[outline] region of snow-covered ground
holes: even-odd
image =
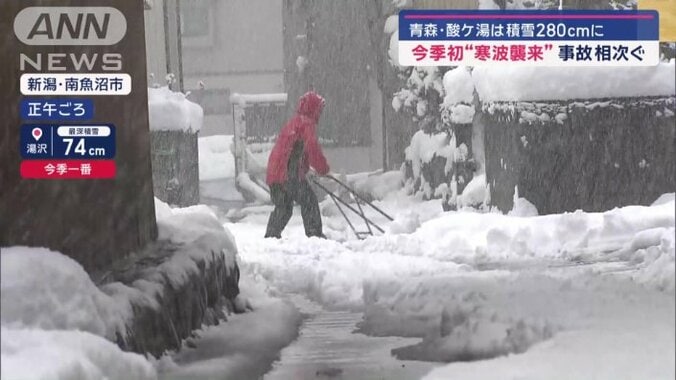
[[[233,238],[223,227],[209,208],[203,205],[180,209],[172,209],[166,204],[156,199],[156,211],[160,239],[167,239],[176,244],[186,244],[184,248],[177,250],[172,257],[146,273],[129,286],[115,281],[97,288],[81,265],[63,254],[43,248],[25,247],[1,247],[0,300],[2,379],[12,380],[45,379],[53,380],[90,379],[157,379],[156,367],[142,355],[124,352],[114,343],[117,334],[125,335],[132,316],[133,304],[159,308],[157,296],[164,286],[182,286],[189,274],[199,272],[198,262],[208,262],[214,252],[222,252],[228,265],[233,265],[237,257]]]
[[[468,208],[442,214],[438,201],[423,202],[400,191],[383,197],[376,204],[396,217],[393,223],[374,213],[368,215],[387,229],[385,234],[358,241],[328,201],[322,204],[327,240],[305,237],[298,211],[280,240],[262,239],[270,206],[245,209],[239,222],[224,224],[236,240],[243,277],[236,308],[247,313],[228,316],[228,322],[202,329],[185,341],[182,351],[154,360],[122,351],[109,340],[129,316],[129,302],[152,302],[152,286],[123,289],[121,284],[97,288],[78,264],[60,254],[39,249],[3,248],[2,257],[2,379],[81,378],[177,379],[182,378],[256,378],[272,367],[270,378],[287,378],[300,368],[309,373],[370,378],[380,368],[394,378],[407,378],[413,373],[426,379],[560,379],[579,378],[610,379],[672,379],[674,375],[674,257],[674,194],[665,195],[649,207],[631,206],[600,213],[574,213],[528,217],[478,212]],[[178,242],[191,241],[205,231],[224,231],[206,205],[177,210],[157,201],[157,213],[162,235]],[[311,334],[295,342],[303,317],[292,303],[300,297],[322,308],[299,333]],[[335,356],[322,355],[321,326],[333,326],[338,320],[341,330],[326,336]],[[163,270],[178,280],[189,266],[170,265]],[[310,368],[297,353],[319,349]],[[426,361],[433,363],[398,367],[396,357],[403,363]],[[359,363],[338,357],[345,351],[360,359]],[[359,354],[361,348],[378,346],[379,352]],[[227,231],[221,240],[208,238],[205,243],[229,242]],[[38,272],[48,283],[24,274]],[[349,333],[353,328],[359,331],[352,341]]]
[[[305,238],[297,210],[281,241],[262,239],[269,208],[261,207],[248,211],[240,222],[225,224],[237,238],[243,272],[279,294],[301,294],[327,309],[364,313],[358,330],[369,335],[418,337],[418,343],[393,350],[393,355],[406,360],[431,360],[451,363],[433,370],[426,379],[463,378],[535,379],[578,378],[611,379],[670,379],[674,377],[674,194],[663,197],[651,207],[631,206],[600,213],[575,213],[525,217],[470,211],[441,213],[438,202],[425,202],[398,196],[387,197],[377,205],[397,216],[391,224],[374,214],[370,216],[387,227],[388,233],[361,241],[355,239],[339,215],[324,204],[326,234],[334,240]]]

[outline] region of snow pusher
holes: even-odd
[[[338,179],[330,175],[324,177],[334,181],[341,187],[347,191],[356,204],[357,208],[352,206],[314,178],[310,179],[314,184],[321,189],[326,192],[333,201],[340,212],[358,239],[364,239],[367,235],[374,236],[373,229],[374,229],[384,234],[385,231],[365,215],[363,205],[368,206],[392,222],[393,218],[372,203],[365,199],[354,190]],[[358,231],[342,207],[341,204],[351,211],[359,216],[365,223],[367,230],[365,231]]]

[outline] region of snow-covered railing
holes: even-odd
[[[247,153],[247,148],[250,143],[262,143],[266,142],[275,136],[284,120],[287,97],[287,93],[248,94],[233,93],[230,98],[233,109],[234,138],[233,143],[235,162],[236,176],[248,170],[251,153]]]

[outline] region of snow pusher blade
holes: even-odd
[[[392,222],[393,218],[373,204],[362,197],[354,190],[333,176],[325,176],[334,181],[349,192],[358,207],[356,208],[346,202],[326,187],[313,178],[312,181],[315,185],[327,193],[331,198],[357,238],[361,240],[368,236],[374,236],[373,228],[374,229],[384,234],[385,231],[375,223],[367,217],[362,206],[362,203],[370,207],[378,212]],[[364,222],[367,228],[367,231],[357,231],[354,225],[341,206],[341,204],[351,211],[359,216]]]

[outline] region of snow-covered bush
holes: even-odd
[[[476,167],[469,153],[468,141],[458,138],[458,131],[471,124],[475,113],[474,101],[474,87],[469,69],[462,67],[452,68],[413,68],[405,88],[394,95],[393,106],[411,114],[413,122],[418,122],[420,130],[414,134],[406,151],[406,178],[410,182],[409,187],[413,192],[421,192],[424,199],[444,198],[444,209],[454,209],[457,205],[457,196],[472,178]]]

